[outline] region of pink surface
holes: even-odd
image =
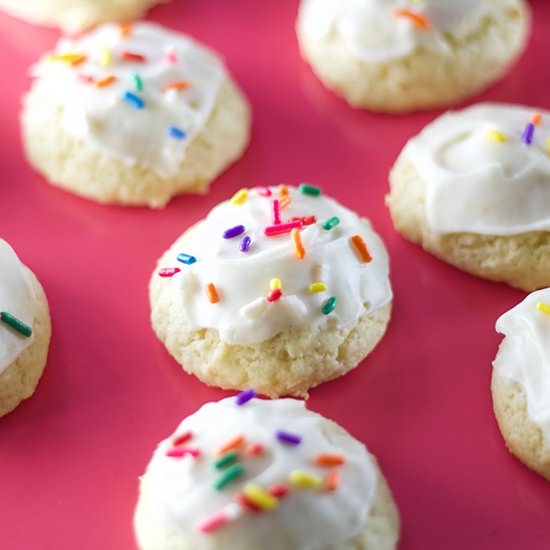
[[[29,86],[25,68],[56,39],[56,34],[0,15],[0,65],[3,69],[0,110],[2,182],[0,186],[0,232],[41,279],[49,296],[54,326],[49,363],[36,395],[0,422],[0,548],[7,550],[134,550],[131,520],[137,492],[137,482],[156,443],[170,433],[180,420],[205,402],[228,394],[205,386],[182,372],[150,331],[147,284],[156,259],[182,231],[239,188],[258,184],[315,182],[344,203],[370,218],[389,246],[396,303],[389,332],[377,350],[354,373],[312,391],[309,406],[344,425],[379,457],[402,514],[402,550],[486,548],[491,549],[550,548],[550,486],[508,455],[492,414],[489,384],[492,362],[499,340],[493,328],[497,316],[523,298],[521,292],[470,277],[434,259],[394,233],[384,204],[388,170],[403,144],[438,113],[393,118],[354,111],[322,87],[299,57],[294,31],[296,0],[178,0],[153,10],[149,18],[191,34],[224,53],[230,67],[252,101],[255,117],[252,145],[244,158],[215,183],[209,196],[176,198],[164,211],[102,207],[49,187],[25,162],[20,145],[17,116],[22,92]],[[550,2],[534,0],[535,32],[527,54],[510,76],[480,99],[519,102],[549,108],[547,59],[550,48]]]

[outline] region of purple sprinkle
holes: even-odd
[[[236,404],[240,406],[244,405],[246,403],[252,399],[256,396],[256,393],[254,389],[248,389],[243,391],[236,396]]]
[[[252,240],[250,236],[244,236],[241,241],[240,246],[240,251],[244,253],[248,252],[251,244]]]
[[[242,224],[237,226],[233,227],[226,230],[223,234],[223,238],[226,239],[231,239],[240,235],[245,232],[245,228]]]
[[[277,439],[283,443],[294,445],[298,445],[302,442],[302,438],[300,436],[281,430],[277,430],[276,435]]]
[[[535,125],[532,123],[528,123],[525,128],[523,135],[523,140],[525,144],[530,145],[532,144],[535,130]]]

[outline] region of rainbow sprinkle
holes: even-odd
[[[340,222],[340,220],[338,217],[334,216],[329,219],[322,224],[322,227],[326,230],[330,230],[337,226]]]
[[[132,77],[136,91],[143,91],[143,82],[141,77],[137,73],[133,73]]]
[[[95,86],[99,88],[107,87],[117,81],[117,77],[113,75],[110,75],[96,82],[95,81]]]
[[[282,430],[278,430],[275,435],[278,440],[283,443],[291,445],[298,445],[302,443],[302,439],[299,435],[295,434]]]
[[[263,445],[259,443],[252,443],[246,448],[245,452],[247,456],[253,457],[258,456],[263,454],[264,450]]]
[[[127,91],[123,94],[122,99],[131,106],[137,109],[142,109],[146,106],[145,105],[144,101],[138,96],[134,94],[129,91]]]
[[[535,125],[531,122],[526,125],[522,137],[523,142],[527,145],[531,145],[533,141],[535,130]]]
[[[334,492],[339,487],[340,483],[340,474],[337,470],[333,470],[328,472],[325,478],[325,485],[326,489],[330,492]]]
[[[232,464],[238,460],[238,453],[234,450],[228,452],[214,462],[214,467],[219,470],[223,469]]]
[[[372,257],[364,240],[360,235],[354,235],[350,240],[355,249],[358,253],[361,259],[364,263],[368,263],[372,261]]]
[[[334,296],[333,296],[329,298],[325,304],[322,309],[323,314],[328,315],[334,311],[336,306],[337,300],[338,299]]]
[[[272,193],[270,189],[264,186],[258,186],[257,188],[256,186],[256,191],[259,196],[266,197],[271,197],[272,195]]]
[[[245,203],[247,201],[248,197],[248,190],[247,188],[243,188],[234,194],[229,203],[235,206],[236,205],[241,205]]]
[[[147,58],[143,55],[138,53],[127,51],[123,51],[120,55],[121,59],[125,61],[141,63],[145,63]]]
[[[248,252],[252,243],[252,240],[250,236],[244,236],[241,241],[239,247],[240,251],[244,253]]]
[[[227,486],[227,485],[241,477],[244,473],[245,470],[243,465],[240,463],[235,463],[223,472],[214,485],[214,487],[218,492]]]
[[[290,473],[289,478],[290,483],[296,487],[312,489],[318,489],[322,487],[323,483],[322,479],[318,476],[314,474],[301,470],[295,470]]]
[[[172,268],[163,268],[159,270],[158,275],[163,278],[172,277],[181,271],[180,268],[174,267]]]
[[[318,293],[323,292],[327,290],[327,286],[325,283],[321,282],[315,282],[317,283],[312,283],[309,288],[309,292],[314,293]]]
[[[278,499],[266,491],[260,486],[256,484],[247,484],[244,488],[243,493],[246,498],[255,505],[259,508],[263,510],[272,510],[276,508],[278,504]]]
[[[175,126],[172,126],[168,128],[168,135],[173,138],[178,140],[182,140],[186,138],[187,135],[186,132]]]
[[[393,16],[397,18],[404,18],[408,19],[418,28],[422,30],[429,30],[432,26],[430,21],[425,15],[417,13],[407,9],[395,9],[393,12]]]
[[[270,282],[270,290],[281,289],[282,289],[282,283],[280,279],[278,278],[272,278]]]
[[[550,305],[546,303],[542,302],[538,302],[536,306],[538,311],[546,314],[550,315]]]
[[[71,66],[77,66],[83,63],[87,60],[87,56],[80,54],[63,54],[59,55],[51,54],[53,55],[48,55],[47,60],[50,62],[54,62],[58,61],[67,63]]]
[[[491,141],[498,143],[505,143],[507,140],[506,136],[501,132],[496,130],[488,130],[486,133],[487,138]]]
[[[298,220],[298,221],[291,222],[283,224],[269,226],[265,228],[264,233],[267,237],[280,235],[285,233],[289,233],[292,229],[297,228],[302,228],[302,222]]]
[[[197,525],[197,529],[198,531],[206,534],[216,530],[226,525],[229,521],[228,515],[223,512],[216,512],[208,517]]]
[[[280,288],[275,288],[277,289],[270,290],[268,293],[266,298],[268,302],[274,302],[278,300],[282,297],[282,292]]]
[[[240,448],[245,444],[245,438],[243,434],[238,434],[232,438],[224,444],[219,448],[216,454],[221,455],[225,454],[227,451]]]
[[[281,220],[280,209],[279,200],[275,199],[272,204],[273,224],[274,225],[279,225],[281,224]]]
[[[175,448],[169,450],[166,454],[167,457],[174,458],[181,458],[187,455],[191,456],[194,458],[199,458],[201,454],[199,450],[190,448],[183,448],[179,447]]]
[[[220,300],[218,292],[216,286],[212,283],[208,283],[205,288],[208,299],[210,303],[214,304],[219,302]]]
[[[318,466],[324,467],[328,467],[339,466],[345,464],[346,460],[344,456],[336,454],[323,453],[319,453],[315,458],[314,463]]]
[[[191,265],[197,262],[197,258],[194,256],[185,253],[182,253],[178,254],[177,259],[178,261],[187,265]]]
[[[301,221],[303,226],[314,225],[317,221],[317,220],[316,216],[312,215],[308,216],[294,217],[289,218],[288,222]]]
[[[533,124],[536,126],[540,125],[542,121],[542,117],[543,118],[541,113],[537,113],[532,117],[531,122]]]
[[[303,245],[301,238],[300,230],[297,228],[293,228],[291,231],[291,239],[298,259],[303,259],[306,255],[306,251]]]
[[[224,239],[232,239],[243,234],[246,230],[244,226],[242,225],[238,225],[233,227],[232,227],[224,231],[223,235],[222,235]]]
[[[182,434],[178,436],[173,440],[172,445],[175,446],[181,445],[187,442],[192,439],[193,435],[191,431],[187,431]]]
[[[245,404],[256,397],[256,393],[254,389],[250,388],[250,389],[245,390],[240,393],[236,396],[236,405],[241,406]]]
[[[28,338],[32,335],[32,328],[23,322],[13,315],[7,312],[3,311],[0,314],[0,321],[9,326],[17,332],[22,335]]]
[[[318,187],[313,186],[306,184],[302,184],[299,186],[299,190],[302,194],[315,197],[319,197],[322,193],[321,189]]]
[[[168,83],[166,83],[163,87],[163,91],[167,91],[172,90],[182,91],[187,90],[190,86],[191,88],[191,83],[187,81],[183,81],[179,80],[177,81],[172,81]]]

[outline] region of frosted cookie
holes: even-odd
[[[391,550],[396,548],[399,535],[399,516],[390,491],[376,460],[361,444],[338,425],[306,409],[303,402],[292,399],[269,401],[253,399],[254,391],[245,391],[237,397],[207,404],[182,422],[173,435],[159,444],[141,482],[141,489],[134,522],[140,550],[196,550],[200,549],[277,550]]]
[[[303,56],[326,86],[345,98],[353,106],[388,112],[403,112],[451,105],[479,92],[503,76],[525,47],[529,29],[529,10],[524,0],[338,0],[302,0],[297,25],[298,36]]]
[[[208,384],[228,389],[254,388],[263,394],[273,397],[284,395],[306,395],[309,388],[344,374],[359,364],[383,336],[390,318],[392,295],[387,252],[369,222],[321,193],[319,188],[303,184],[299,189],[293,187],[242,189],[230,200],[215,207],[205,219],[184,233],[161,258],[151,280],[150,289],[153,328],[168,350],[185,369]]]
[[[493,364],[492,391],[494,410],[500,429],[510,451],[529,467],[550,481],[550,289],[546,288],[532,293],[518,305],[497,319],[496,330],[505,336]]]
[[[163,0],[20,0],[0,0],[0,8],[14,16],[21,18],[33,24],[49,26],[60,27],[65,31],[71,33],[78,32],[103,22],[128,21],[139,18],[151,7],[161,2]]]
[[[46,363],[51,331],[51,327],[47,299],[40,284],[32,272],[22,264],[13,250],[4,240],[0,239],[0,416],[3,416],[15,409],[19,403],[33,394],[41,376]]]
[[[409,141],[393,168],[390,176],[391,188],[388,202],[396,229],[406,237],[441,258],[463,270],[481,277],[502,282],[528,291],[550,285],[550,156],[549,151],[550,113],[526,107],[501,104],[481,104],[462,111],[447,113],[428,126],[417,136]]]
[[[52,183],[72,192],[105,203],[162,207],[176,194],[205,192],[210,182],[231,163],[241,156],[249,138],[250,116],[247,102],[217,56],[188,37],[149,23],[138,23],[133,26],[106,24],[79,39],[62,39],[54,52],[45,56],[33,70],[35,78],[32,88],[25,98],[22,120],[25,147],[31,164]]]

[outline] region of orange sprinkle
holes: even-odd
[[[111,75],[97,82],[96,81],[95,86],[100,88],[108,86],[114,83],[117,79],[115,76]]]
[[[173,81],[168,83],[163,86],[163,91],[167,91],[173,89],[180,91],[183,91],[187,89],[191,86],[191,83],[187,81]]]
[[[363,239],[360,235],[356,235],[351,237],[351,241],[355,248],[359,254],[363,262],[367,263],[371,262],[373,258],[370,253],[366,244]]]
[[[333,470],[328,472],[325,478],[325,484],[327,491],[332,492],[338,488],[340,484],[340,474],[338,470]]]
[[[541,113],[537,113],[532,117],[531,121],[533,125],[534,124],[536,126],[540,125],[540,124],[542,121],[542,115]]]
[[[289,195],[289,192],[287,186],[283,184],[281,184],[279,188],[280,195],[283,197]]]
[[[206,292],[210,303],[214,304],[219,302],[220,300],[219,295],[215,286],[213,283],[208,283],[206,286]]]
[[[290,205],[291,201],[290,196],[286,195],[279,200],[279,210],[281,211],[288,207]]]
[[[120,36],[124,38],[129,36],[132,35],[133,31],[133,27],[131,23],[120,23],[119,26],[120,32]]]
[[[76,66],[79,65],[87,60],[87,56],[82,54],[63,54],[61,55],[52,55],[48,56],[48,60],[53,61],[60,61],[65,62],[72,66]]]
[[[216,454],[218,455],[222,455],[228,452],[228,451],[240,448],[245,444],[245,438],[243,434],[238,434],[232,438],[224,444],[219,448]]]
[[[415,25],[421,29],[425,30],[429,30],[431,27],[431,23],[429,19],[425,16],[407,9],[396,9],[392,12],[394,17],[402,17],[410,19]]]
[[[330,467],[337,466],[345,464],[346,461],[344,456],[336,454],[321,453],[316,456],[315,460],[315,464],[322,467]]]
[[[295,248],[296,254],[299,259],[304,259],[306,252],[301,240],[300,230],[297,228],[293,228],[291,231],[291,239]]]

